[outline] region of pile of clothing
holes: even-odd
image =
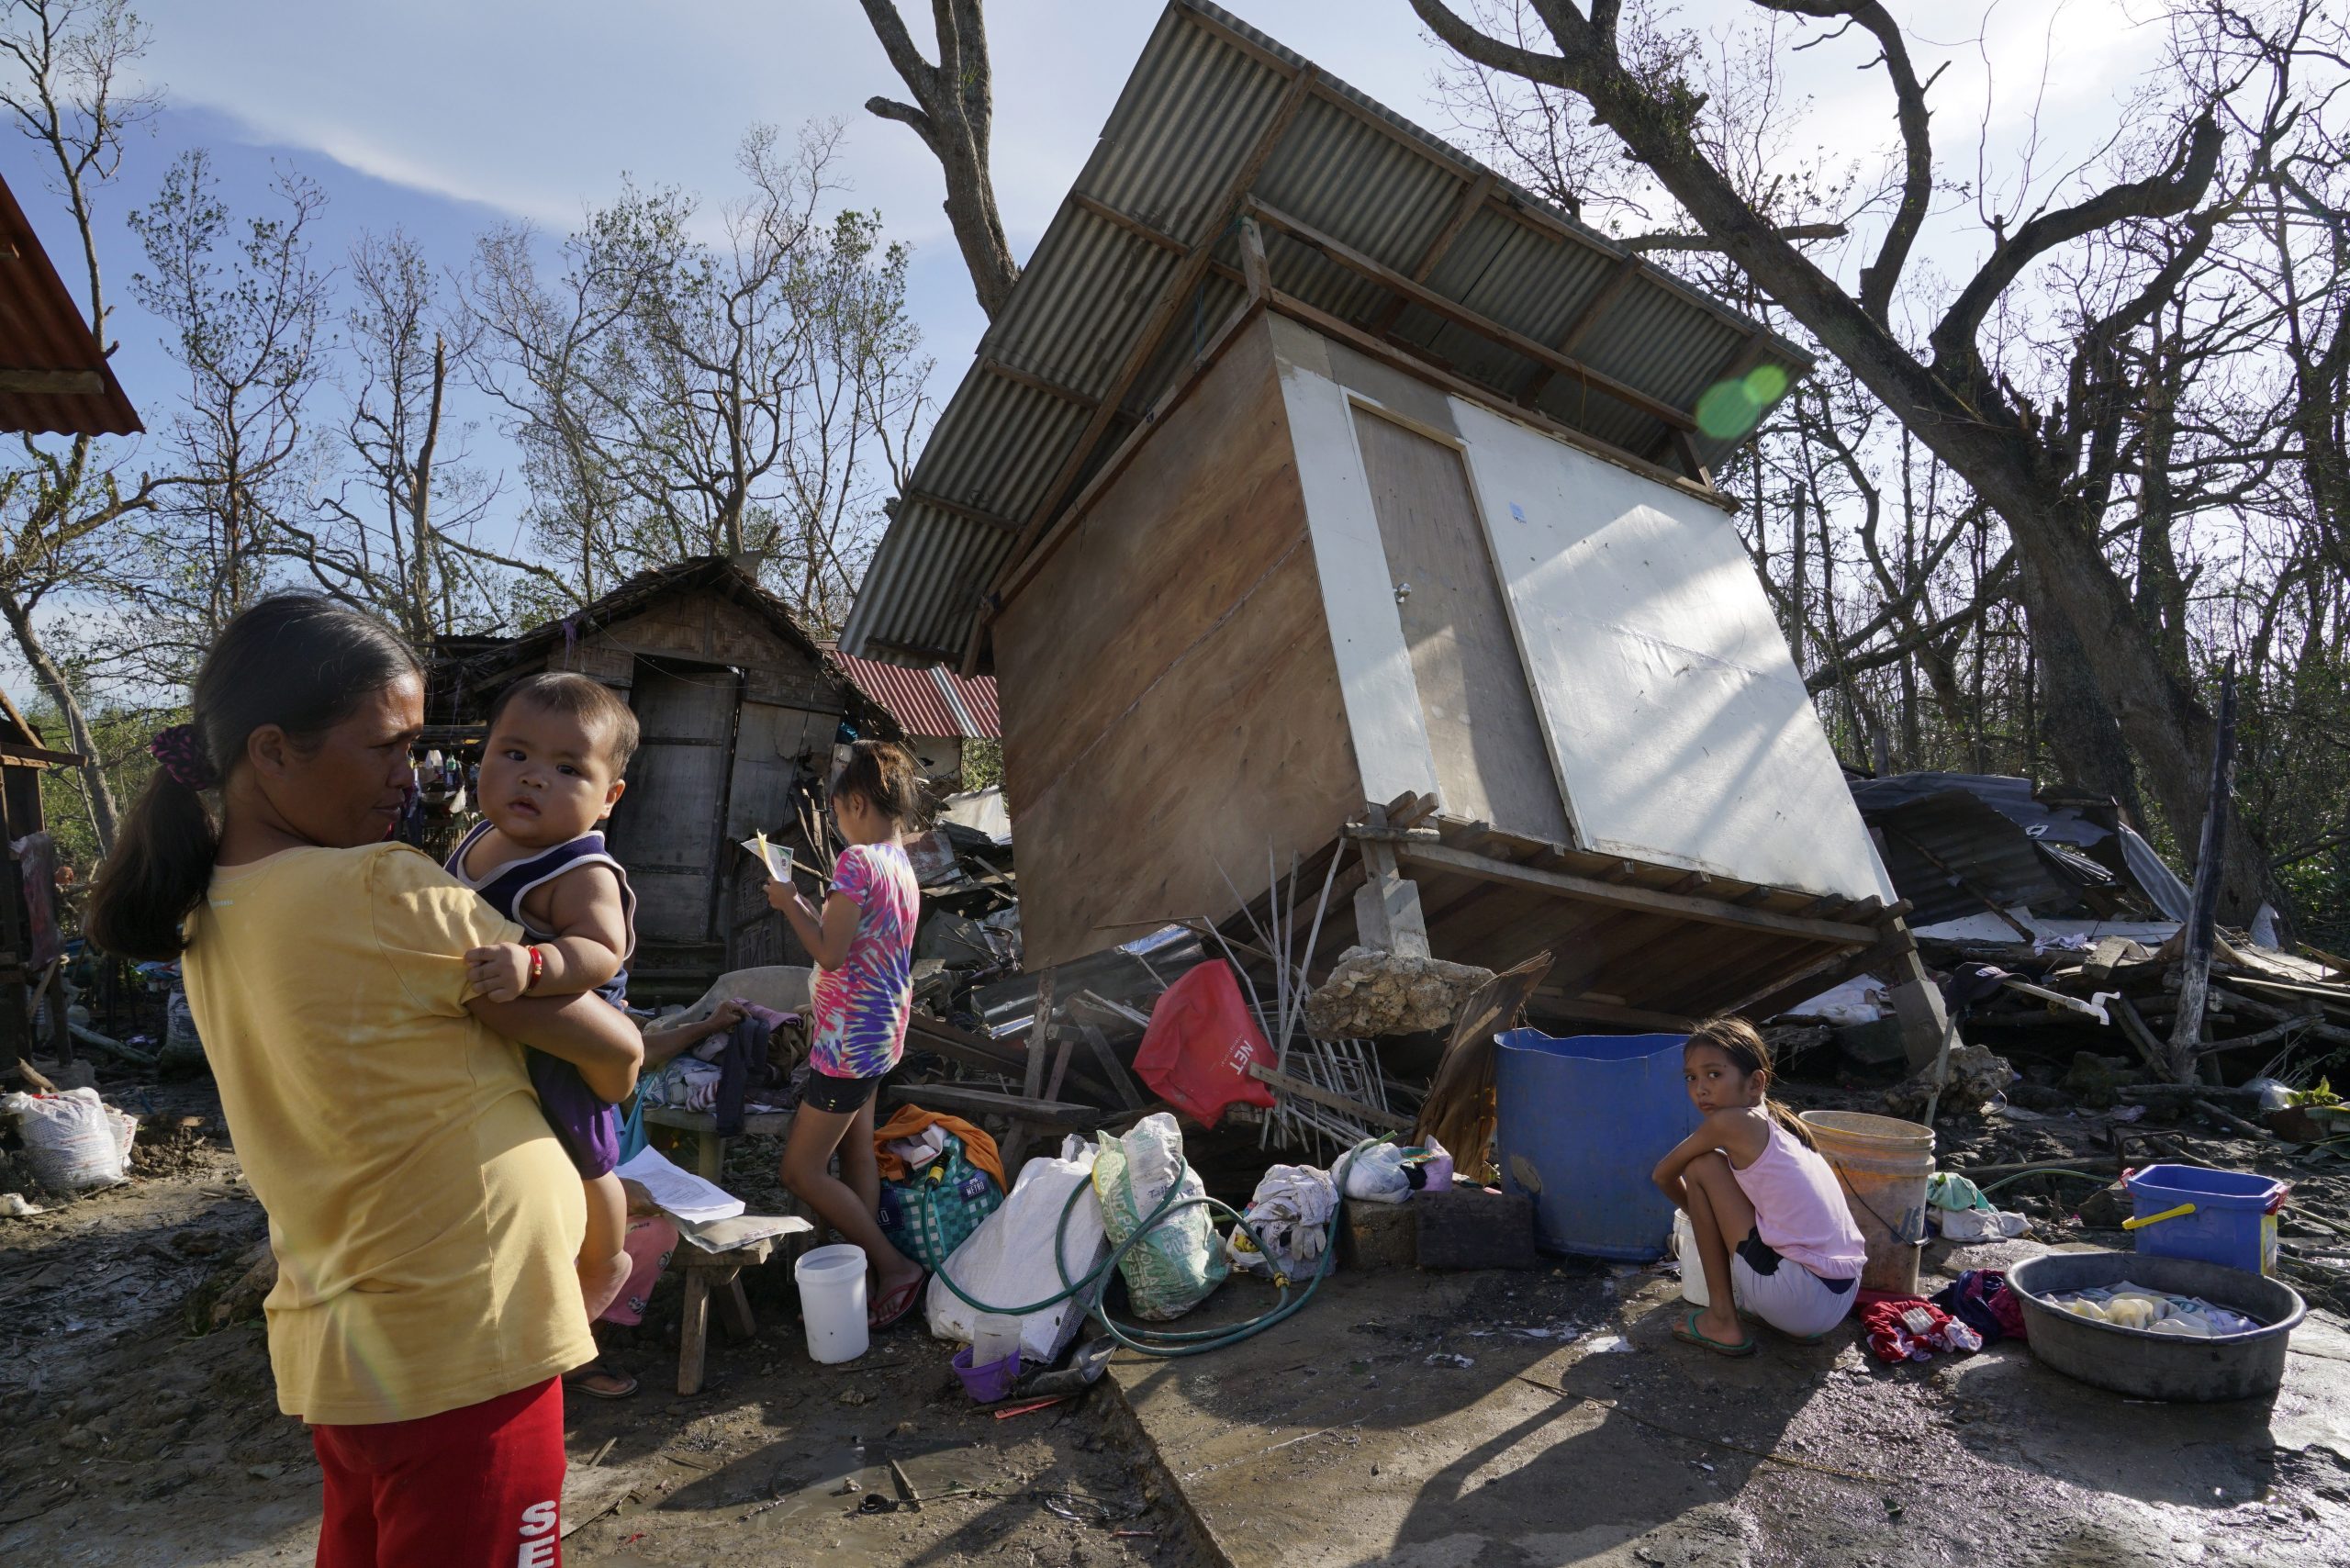
[[[728,1031],[712,1036],[642,1076],[639,1091],[640,1103],[714,1114],[721,1137],[740,1136],[747,1112],[789,1110],[797,1105],[808,1069],[803,1059],[793,1069],[794,1058],[806,1054],[789,1037],[778,1042],[776,1036],[799,1029],[800,1017],[745,1002],[738,1002],[745,1015]]]
[[[1973,1182],[1955,1173],[1937,1172],[1930,1178],[1927,1195],[1928,1214],[1945,1240],[1961,1243],[2018,1238],[2029,1234],[2030,1221],[2021,1214],[1997,1210]]]
[[[2163,1294],[2125,1281],[2110,1285],[2050,1297],[2053,1304],[2076,1316],[2131,1330],[2177,1337],[2208,1338],[2249,1332],[2264,1326],[2255,1320],[2198,1297]]]
[[[1887,1364],[1928,1361],[1938,1351],[1968,1355],[2005,1338],[2025,1338],[2025,1323],[2020,1301],[2000,1271],[1968,1270],[1931,1298],[1864,1291],[1860,1294],[1860,1318],[1873,1353]]]

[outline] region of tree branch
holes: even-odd
[[[1965,386],[1977,380],[1976,334],[1992,306],[2030,263],[2055,248],[2129,218],[2168,218],[2188,211],[2201,199],[2216,172],[2224,137],[2214,117],[2208,110],[2188,128],[2165,170],[2148,178],[2117,185],[2070,207],[2042,213],[1999,241],[1978,273],[1960,292],[1930,335],[1936,375]]]

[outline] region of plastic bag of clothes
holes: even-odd
[[[1108,1251],[1102,1204],[1090,1190],[1096,1158],[1091,1145],[1070,1137],[1058,1159],[1032,1158],[1021,1168],[1011,1193],[933,1276],[925,1298],[925,1318],[934,1338],[968,1343],[973,1338],[979,1311],[958,1296],[946,1280],[978,1301],[998,1307],[1018,1307],[1043,1301],[1062,1290],[1062,1270],[1070,1281],[1081,1280],[1100,1265]],[[1033,1362],[1052,1363],[1073,1338],[1091,1305],[1091,1291],[1020,1316],[1021,1353]],[[1058,1236],[1061,1249],[1058,1270],[1053,1253]],[[1070,1194],[1085,1189],[1070,1209]],[[1060,1226],[1065,1209],[1069,1211],[1066,1231]]]
[[[1230,1266],[1250,1273],[1283,1276],[1299,1282],[1315,1274],[1329,1241],[1337,1204],[1337,1188],[1328,1173],[1312,1167],[1275,1165],[1259,1181],[1244,1215],[1265,1245],[1260,1252],[1247,1228],[1236,1224],[1225,1241],[1226,1254]]]
[[[0,1108],[16,1117],[34,1176],[44,1187],[56,1192],[73,1192],[118,1184],[126,1180],[128,1160],[137,1126],[136,1120],[104,1103],[95,1090],[84,1087],[56,1095],[13,1093],[0,1101]]]
[[[1113,1248],[1121,1247],[1168,1203],[1169,1211],[1125,1254],[1120,1265],[1136,1315],[1147,1321],[1165,1321],[1183,1316],[1226,1279],[1230,1270],[1205,1204],[1193,1201],[1204,1197],[1203,1182],[1183,1159],[1181,1136],[1174,1115],[1162,1112],[1144,1118],[1124,1136],[1103,1135],[1091,1177],[1102,1204],[1102,1222]]]
[[[1344,1161],[1345,1196],[1351,1200],[1383,1204],[1401,1204],[1411,1197],[1414,1185],[1405,1167],[1412,1151],[1393,1143],[1382,1143],[1354,1154]]]

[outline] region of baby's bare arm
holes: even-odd
[[[628,921],[618,875],[608,866],[589,865],[569,871],[525,897],[523,911],[534,926],[555,933],[554,939],[535,945],[543,967],[535,984],[529,978],[531,946],[512,943],[475,949],[466,955],[471,979],[490,1001],[508,1002],[520,995],[561,996],[593,991],[621,971],[629,940]]]
[[[544,971],[532,993],[552,995],[590,991],[610,980],[621,968],[629,940],[628,922],[619,877],[609,865],[581,866],[533,892],[544,902],[543,927],[555,934],[553,941],[541,945],[545,957]]]

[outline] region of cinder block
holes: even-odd
[[[1531,1269],[1540,1266],[1534,1244],[1532,1200],[1525,1194],[1491,1192],[1477,1187],[1457,1186],[1449,1190],[1417,1193],[1404,1207],[1412,1213],[1416,1226],[1416,1260],[1420,1268],[1433,1270]]]
[[[1416,1218],[1412,1212],[1416,1197],[1402,1204],[1387,1204],[1346,1199],[1342,1202],[1339,1266],[1349,1271],[1411,1267],[1416,1260]]]

